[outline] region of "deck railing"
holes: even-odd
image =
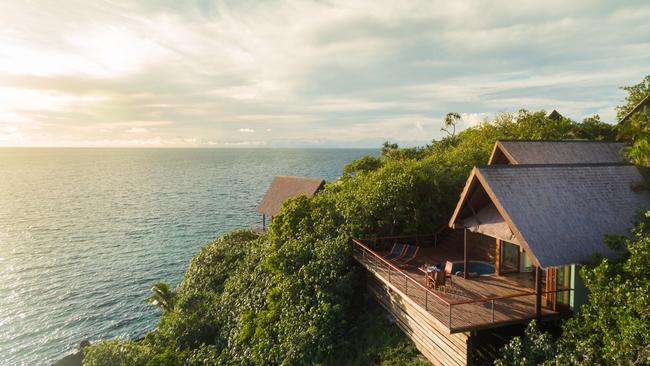
[[[383,240],[389,239],[391,240],[398,239],[402,242],[406,242],[410,238],[415,240],[416,236],[389,237],[358,239],[353,240],[353,254],[356,260],[369,270],[382,277],[448,328],[452,333],[485,327],[491,327],[533,318],[537,316],[535,309],[535,291],[523,291],[503,296],[492,296],[450,301],[432,289],[427,287],[419,280],[390,261],[385,259],[370,246],[376,247]],[[559,290],[545,293],[572,291],[572,289],[557,289]],[[546,315],[555,313],[547,309],[543,309]],[[360,240],[372,242],[366,245]],[[418,239],[424,237],[419,234]]]

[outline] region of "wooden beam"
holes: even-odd
[[[497,276],[502,276],[501,267],[501,239],[496,238],[496,243],[495,264],[495,271]]]
[[[265,216],[267,215],[263,214],[262,216],[263,224],[263,231],[266,230],[266,221]]]
[[[468,268],[468,231],[466,227],[464,230],[464,278],[468,279],[468,273],[469,275]]]
[[[541,295],[542,291],[541,287],[542,283],[542,271],[541,267],[537,266],[535,268],[535,315],[538,320],[541,319],[541,303],[542,297]]]
[[[517,246],[517,253],[516,268],[515,272],[520,272],[521,262],[521,246]]]

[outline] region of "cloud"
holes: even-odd
[[[422,144],[441,136],[440,128],[446,112],[462,113],[461,129],[475,124],[497,112],[530,109],[555,109],[576,120],[599,112],[605,121],[613,122],[612,108],[624,98],[619,86],[634,84],[647,74],[650,57],[648,18],[650,6],[647,2],[564,1],[526,2],[500,0],[488,3],[467,0],[453,1],[314,1],[177,3],[114,1],[99,4],[78,0],[61,3],[10,2],[0,6],[0,83],[0,123],[19,127],[21,144],[42,145],[61,144],[80,145],[241,146],[233,131],[254,134],[262,146],[328,145],[337,146],[369,146],[386,137],[403,144]],[[133,139],[135,133],[155,135],[160,138]],[[2,146],[19,140],[3,139]]]
[[[145,133],[149,131],[145,128],[139,127],[133,127],[128,129],[124,132],[131,133]]]
[[[223,143],[224,146],[262,146],[268,144],[264,141],[228,141]]]
[[[461,127],[469,127],[478,125],[484,121],[489,120],[490,116],[488,113],[460,113],[461,119]]]

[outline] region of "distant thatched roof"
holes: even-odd
[[[643,99],[629,112],[623,117],[619,123],[624,123],[634,114],[643,108],[646,107],[650,108],[650,94]]]
[[[628,235],[634,215],[638,209],[650,209],[650,195],[636,192],[631,188],[643,180],[636,166],[625,164],[576,164],[572,165],[500,165],[473,169],[450,222],[450,227],[476,226],[469,218],[477,215],[481,208],[494,205],[516,239],[528,253],[535,264],[544,267],[581,263],[587,261],[595,253],[611,255],[611,251],[604,243],[605,234]],[[492,220],[491,225],[498,226],[498,220]]]
[[[305,195],[311,198],[316,192],[322,188],[325,183],[323,179],[287,176],[276,176],[272,182],[261,202],[257,208],[258,213],[274,216],[279,212],[285,200],[301,195]]]
[[[496,143],[489,161],[489,165],[504,164],[570,164],[593,163],[619,163],[625,161],[620,152],[625,144],[617,142],[609,142],[578,140],[545,141],[517,140],[501,140]]]
[[[558,120],[564,117],[556,110],[553,110],[548,116],[548,118],[555,120]]]

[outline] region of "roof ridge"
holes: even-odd
[[[489,169],[506,169],[529,168],[534,168],[557,167],[590,167],[613,166],[636,166],[632,163],[626,162],[603,162],[599,163],[579,163],[557,164],[559,163],[551,164],[508,164],[486,165],[479,165],[475,167],[482,169],[486,168]]]
[[[297,179],[312,180],[316,180],[320,181],[325,179],[322,178],[309,177],[301,176],[294,176],[282,175],[278,175],[273,178],[292,178]]]
[[[545,140],[523,139],[499,139],[496,141],[501,142],[547,142],[551,143],[564,142],[587,143],[597,143],[626,144],[625,142],[615,141],[598,140],[576,139],[566,139],[562,140],[562,139]]]

